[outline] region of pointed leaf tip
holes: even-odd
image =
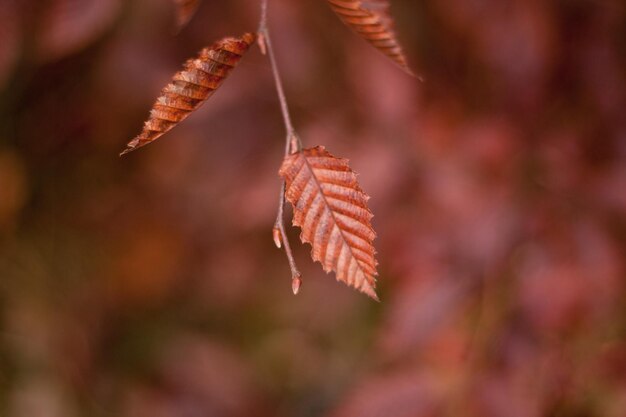
[[[343,23],[350,28],[374,47],[387,56],[399,66],[403,71],[412,76],[416,76],[409,66],[404,52],[397,39],[394,29],[394,22],[389,11],[390,5],[389,0],[326,0],[331,8]]]
[[[373,287],[367,284],[362,286],[359,290],[377,302],[381,302]]]

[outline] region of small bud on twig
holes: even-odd
[[[257,41],[258,46],[262,54],[265,55],[267,54],[267,49],[266,45],[265,36],[263,32],[259,32],[258,34]]]
[[[300,289],[302,282],[300,275],[298,274],[299,275],[294,275],[292,278],[292,290],[295,296],[296,295],[297,295]]]
[[[281,233],[279,227],[275,225],[272,231],[273,240],[276,246],[276,247],[280,249],[282,246],[282,238]]]

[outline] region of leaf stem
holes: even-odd
[[[301,142],[293,126],[290,115],[289,110],[280,75],[276,61],[267,22],[268,0],[261,0],[261,16],[258,30],[263,47],[268,53],[275,85],[280,104],[282,114],[286,131],[285,148],[285,157],[291,153],[300,152],[302,148]],[[273,232],[275,244],[280,248],[281,244],[284,245],[285,252],[290,266],[292,277],[292,290],[294,294],[297,294],[301,285],[301,275],[296,265],[286,233],[284,223],[285,185],[285,181],[281,180],[278,210]]]

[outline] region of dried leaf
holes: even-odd
[[[149,119],[145,122],[143,131],[128,144],[122,155],[148,144],[155,140],[170,130],[203,104],[221,85],[224,80],[239,62],[257,37],[251,33],[246,33],[240,38],[228,37],[216,42],[211,46],[201,50],[197,58],[188,60],[184,66],[184,70],[180,71],[174,75],[172,82],[165,87],[154,104]]]
[[[197,10],[200,4],[200,0],[174,0],[176,8],[176,19],[177,29],[180,30],[189,22]]]
[[[279,172],[286,182],[286,198],[293,205],[294,213],[293,224],[301,228],[301,241],[312,244],[312,258],[320,262],[326,272],[335,270],[337,279],[359,290],[376,300],[375,285],[376,267],[375,252],[372,242],[375,237],[370,221],[373,216],[367,206],[368,197],[357,184],[356,175],[350,168],[346,159],[336,158],[320,146],[289,155],[285,158]]]
[[[389,0],[369,0],[365,1],[355,0],[327,0],[330,6],[340,19],[348,26],[373,46],[385,54],[410,75],[415,75],[409,67],[403,51],[397,40],[393,27],[393,20],[389,12]]]

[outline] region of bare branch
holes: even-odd
[[[267,21],[268,0],[262,0],[261,5],[261,17],[258,31],[263,53],[267,52],[270,61],[272,72],[279,101],[286,131],[285,148],[285,156],[295,152],[299,152],[302,148],[300,140],[293,126],[279,71],[277,65],[270,35],[268,28]],[[284,246],[286,255],[291,269],[292,277],[292,290],[294,294],[298,294],[301,284],[301,275],[296,265],[285,230],[284,221],[285,187],[284,179],[281,183],[278,211],[273,231],[273,238],[277,247]]]
[[[294,129],[289,110],[281,78],[276,61],[271,38],[267,23],[267,18],[268,0],[262,0],[261,13],[261,17],[258,31],[265,45],[267,53],[269,57],[276,88],[287,134],[286,142],[286,150],[285,155],[295,152],[300,151],[302,147],[300,140]]]
[[[275,231],[278,230],[280,238],[280,243],[283,244],[291,270],[292,278],[292,287],[294,294],[297,294],[301,283],[301,275],[298,269],[293,256],[288,238],[287,237],[284,225],[284,215],[285,193],[285,181],[281,180],[281,189],[279,197],[279,203],[278,212],[274,227],[274,240],[278,247],[278,240]]]

